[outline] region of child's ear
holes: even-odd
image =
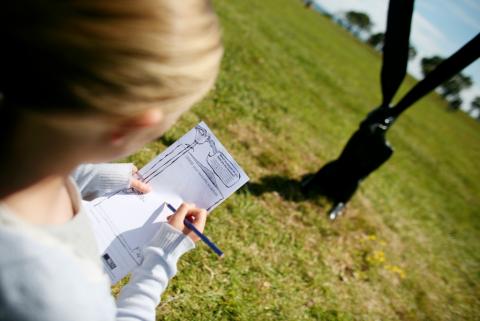
[[[111,141],[113,145],[118,145],[122,143],[124,138],[130,133],[143,128],[147,128],[155,126],[162,122],[164,116],[161,110],[157,108],[152,108],[145,111],[140,114],[130,117],[120,122],[111,132]]]
[[[124,121],[122,126],[126,128],[135,129],[145,128],[155,126],[162,121],[164,116],[160,109],[156,108],[151,108],[138,115],[131,117]]]

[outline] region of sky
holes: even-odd
[[[412,23],[410,41],[416,48],[418,53],[415,59],[409,61],[408,72],[418,79],[423,78],[421,71],[420,62],[421,58],[437,55],[447,58],[480,32],[480,0],[416,0]],[[371,33],[384,32],[386,27],[386,19],[389,0],[313,0],[324,9],[333,14],[338,14],[351,10],[364,12],[368,14],[373,23]],[[480,96],[480,60],[477,60],[462,72],[471,77],[474,83],[470,89],[462,91],[463,104],[462,109],[469,109],[470,101],[476,96]]]

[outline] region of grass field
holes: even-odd
[[[159,320],[468,320],[480,320],[480,124],[460,113],[447,112],[445,103],[434,93],[418,103],[395,124],[388,136],[396,151],[392,159],[365,181],[341,218],[333,223],[326,219],[328,204],[324,200],[304,199],[298,191],[298,178],[316,170],[337,155],[364,115],[380,102],[379,76],[381,56],[321,15],[304,9],[297,0],[214,0],[224,31],[225,54],[220,75],[214,90],[161,139],[149,145],[129,159],[141,166],[201,120],[206,122],[249,175],[252,181],[214,211],[209,220],[206,232],[227,254],[223,260],[218,259],[202,244],[181,260],[178,275],[170,284],[157,311]],[[409,78],[402,89],[403,93],[415,83]]]

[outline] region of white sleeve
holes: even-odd
[[[160,301],[160,296],[166,288],[169,280],[176,274],[176,264],[181,255],[194,248],[195,244],[189,237],[167,223],[162,223],[160,228],[153,240],[144,250],[144,260],[142,264],[133,271],[129,283],[123,287],[117,301],[117,321],[155,321],[155,309]]]
[[[132,176],[133,164],[129,163],[114,163],[112,164],[106,163],[104,164],[86,164],[78,166],[71,174],[71,176],[77,185],[83,199],[86,200],[91,200],[102,195],[122,189],[130,186]]]

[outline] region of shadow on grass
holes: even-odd
[[[161,142],[163,144],[168,147],[169,146],[176,142],[178,139],[178,138],[171,136],[165,135],[163,136],[158,138],[157,141]]]
[[[317,205],[321,207],[326,207],[329,202],[328,199],[319,193],[311,192],[306,192],[302,190],[302,182],[314,175],[313,173],[311,174],[307,174],[300,178],[299,180],[279,175],[270,175],[264,176],[257,182],[252,182],[247,184],[249,191],[254,195],[259,196],[265,193],[274,192],[278,193],[283,199],[296,202],[309,201],[313,201]]]

